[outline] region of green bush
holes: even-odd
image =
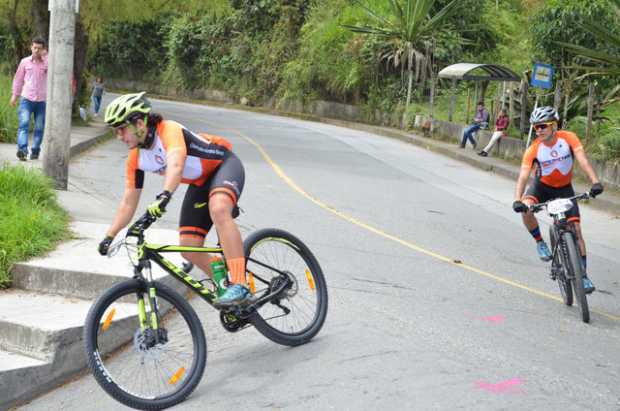
[[[11,106],[9,102],[12,92],[12,78],[7,75],[0,73],[0,142],[11,143],[16,143],[17,137],[17,131],[18,121],[16,108]]]
[[[159,78],[166,64],[165,38],[168,32],[169,16],[163,13],[155,19],[144,21],[117,21],[107,24],[102,31],[106,35],[99,36],[91,48],[92,53],[89,59],[89,67],[95,74],[107,77],[117,76],[127,79],[138,79],[143,80],[149,76]]]
[[[596,146],[597,157],[604,161],[620,159],[620,126],[616,124],[617,125],[607,125],[600,136],[597,141],[597,148]]]
[[[317,1],[311,9],[306,23],[301,29],[297,56],[287,63],[283,73],[283,81],[280,88],[280,96],[287,98],[320,98],[348,102],[359,96],[364,88],[366,75],[378,66],[377,53],[366,43],[373,40],[369,38],[364,39],[341,26],[343,24],[355,24],[364,19],[364,12],[358,8],[351,7],[346,0],[326,1]]]
[[[68,214],[58,205],[51,181],[37,170],[5,165],[0,170],[0,288],[8,287],[11,281],[9,273],[13,263],[40,255],[51,250],[58,241],[69,238]]]

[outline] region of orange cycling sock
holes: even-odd
[[[245,257],[237,257],[239,258],[234,258],[227,260],[227,264],[231,275],[231,282],[235,284],[240,284],[244,285],[246,281],[245,280]]]

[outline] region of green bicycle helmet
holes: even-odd
[[[148,115],[151,111],[151,104],[145,96],[146,92],[142,92],[138,93],[135,93],[123,95],[115,99],[106,107],[104,119],[105,123],[112,127],[117,127],[129,121],[136,114]]]

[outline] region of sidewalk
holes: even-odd
[[[106,134],[107,130],[103,122],[99,121],[95,121],[89,126],[75,126],[71,128],[70,156],[72,158],[109,137]],[[0,143],[0,163],[8,163],[12,165],[19,164],[30,167],[42,167],[42,163],[41,159],[37,160],[28,160],[24,162],[19,160],[16,156],[17,149],[16,144]]]
[[[92,206],[93,196],[70,184],[69,191],[59,191],[59,202],[70,212],[72,219],[71,228],[75,239],[62,244],[48,255],[17,264],[12,268],[13,286],[10,290],[0,290],[0,410],[30,399],[61,384],[86,367],[82,336],[83,324],[93,299],[114,284],[131,277],[133,270],[125,255],[103,260],[95,250],[107,225],[94,222],[74,221],[81,216],[74,211]],[[73,127],[71,133],[71,160],[70,170],[79,170],[78,163],[73,161],[74,157],[108,138],[107,130],[102,122],[94,122],[88,127]],[[38,168],[42,167],[42,160],[18,161],[15,144],[0,144],[0,163]],[[164,243],[172,235],[176,239],[177,231],[149,229],[149,241]],[[152,274],[157,278],[176,288],[176,282],[155,266]],[[171,256],[172,262],[181,263],[180,257]],[[95,257],[100,257],[99,264],[92,264]],[[118,341],[125,341],[120,335]]]
[[[94,298],[115,283],[132,275],[132,268],[124,255],[109,259],[102,259],[96,252],[96,246],[107,226],[92,219],[92,213],[80,213],[81,208],[93,208],[93,195],[70,186],[69,191],[59,192],[62,205],[68,210],[74,220],[71,226],[76,238],[61,245],[47,256],[16,264],[13,269],[14,285],[10,290],[0,291],[0,411],[12,405],[30,399],[61,384],[86,367],[82,336],[82,328],[86,314]],[[520,166],[493,157],[481,158],[471,149],[460,149],[457,145],[434,140],[399,130],[329,119],[295,115],[287,112],[289,116],[318,121],[400,139],[465,162],[473,166],[516,180]],[[96,122],[87,127],[73,127],[71,135],[71,157],[76,156],[106,138],[104,123]],[[0,144],[0,163],[18,164],[30,167],[41,167],[41,160],[21,162],[17,159],[15,144]],[[600,198],[590,202],[589,206],[602,207],[620,216],[620,196],[616,193],[605,192]],[[149,241],[164,243],[171,238],[177,239],[176,230],[152,229],[149,233]],[[154,276],[176,285],[173,279],[154,266]],[[102,191],[109,197],[103,180],[106,170],[101,169],[96,180]],[[585,191],[588,187],[577,183],[576,191]],[[79,169],[77,159],[71,164],[75,173]],[[180,256],[172,255],[171,261],[181,263]]]

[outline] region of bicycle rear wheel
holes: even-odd
[[[244,249],[247,262],[246,272],[250,286],[257,298],[267,295],[277,289],[283,284],[287,284],[284,290],[264,304],[249,318],[258,331],[271,340],[282,345],[295,346],[306,343],[319,332],[326,318],[328,303],[327,286],[320,265],[309,249],[297,238],[288,232],[277,229],[262,229],[251,234],[244,242]]]
[[[202,326],[194,310],[178,293],[158,282],[152,283],[156,290],[158,311],[161,316],[156,330],[152,327],[151,316],[154,312],[150,306],[146,284],[142,281],[134,279],[117,284],[102,295],[91,308],[86,320],[84,336],[89,367],[99,385],[116,400],[132,408],[154,410],[170,407],[184,400],[196,387],[204,372],[206,360],[206,342]],[[143,303],[146,314],[146,326],[141,327],[138,311]]]
[[[573,286],[576,298],[581,310],[582,318],[583,322],[588,323],[590,320],[590,316],[587,298],[583,285],[583,271],[579,254],[577,250],[577,245],[573,233],[569,232],[561,234],[566,245],[568,261],[565,262],[566,268],[568,272],[573,279]]]
[[[568,306],[572,306],[573,302],[573,293],[570,281],[567,279],[565,269],[562,264],[560,254],[556,249],[557,238],[558,234],[556,226],[550,226],[550,237],[552,249],[554,253],[553,259],[551,265],[551,270],[558,283],[563,301]]]

